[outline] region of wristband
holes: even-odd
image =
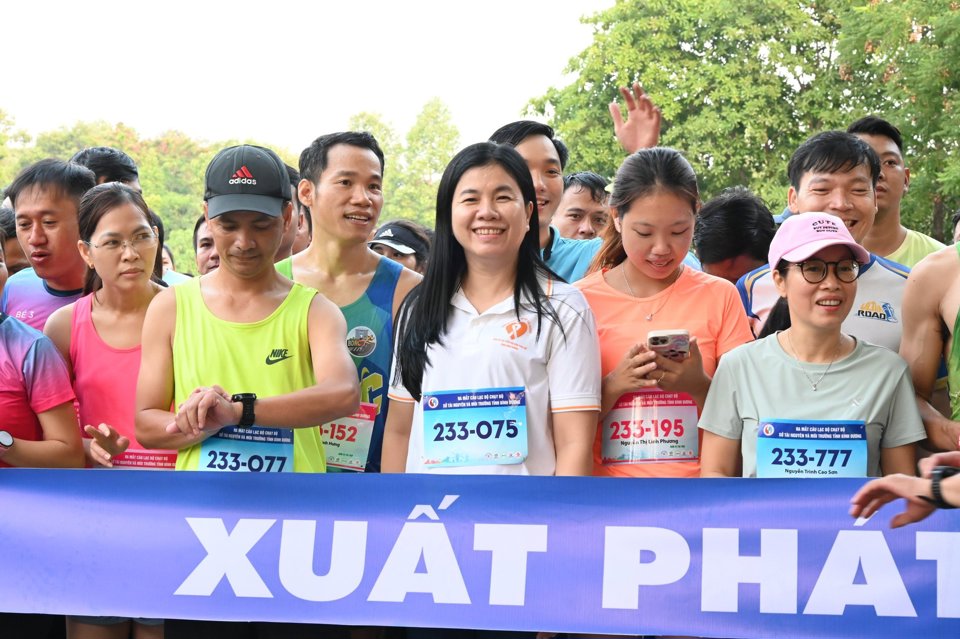
[[[954,509],[958,507],[945,501],[941,491],[941,481],[960,473],[960,468],[949,466],[936,466],[931,473],[931,491],[933,498],[929,501],[939,509]]]

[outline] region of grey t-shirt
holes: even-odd
[[[801,371],[800,366],[813,381],[817,381],[827,368],[827,364],[800,363],[788,355],[780,345],[775,334],[741,346],[724,355],[714,376],[699,423],[700,428],[729,439],[741,439],[744,477],[755,477],[757,473],[757,439],[760,420],[796,420],[861,421],[866,424],[868,456],[867,467],[870,476],[880,476],[880,448],[891,448],[923,440],[926,435],[918,410],[908,366],[900,356],[884,348],[859,340],[851,354],[833,363],[814,392],[811,382]]]

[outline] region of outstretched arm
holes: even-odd
[[[905,510],[892,518],[891,527],[895,528],[920,521],[929,516],[935,510],[934,506],[922,497],[932,497],[931,488],[931,480],[899,474],[894,474],[870,481],[859,490],[851,500],[850,515],[856,517],[870,517],[884,505],[896,499],[903,498],[907,501]],[[960,476],[955,476],[941,483],[941,489],[948,503],[960,503]]]

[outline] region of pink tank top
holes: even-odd
[[[141,346],[119,350],[106,344],[98,334],[92,320],[91,311],[93,297],[91,293],[75,302],[71,331],[70,356],[73,368],[75,394],[79,405],[80,427],[106,423],[131,441],[126,452],[114,460],[114,467],[174,469],[177,451],[157,450],[146,450],[136,441],[134,420],[136,387],[141,357]]]

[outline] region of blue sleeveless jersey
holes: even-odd
[[[361,402],[373,404],[378,408],[366,464],[365,472],[379,472],[385,421],[388,408],[387,391],[389,387],[393,350],[393,327],[392,308],[396,287],[403,269],[402,265],[382,256],[373,277],[364,294],[350,305],[340,307],[347,324],[347,347],[360,375]],[[292,258],[288,258],[276,264],[277,271],[292,280]],[[328,472],[352,472],[332,467],[328,467]]]
[[[364,294],[355,302],[340,308],[347,322],[347,346],[359,373],[361,396],[361,402],[377,405],[377,413],[366,466],[366,472],[379,472],[385,421],[388,408],[387,392],[389,387],[393,350],[393,328],[392,307],[397,284],[403,269],[402,265],[387,258],[381,258],[373,278]]]

